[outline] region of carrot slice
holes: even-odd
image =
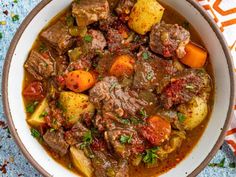
[[[170,123],[166,120],[158,116],[153,116],[147,119],[148,126],[144,126],[141,131],[142,134],[148,141],[154,145],[159,145],[164,142],[164,141],[169,139],[171,132],[171,127]]]
[[[192,68],[200,68],[204,66],[206,62],[207,56],[207,52],[203,49],[192,43],[188,43],[190,44],[187,44],[185,48],[186,54],[183,58],[180,59],[181,62],[186,65],[191,67]]]
[[[65,77],[66,87],[71,90],[75,92],[82,92],[90,88],[95,84],[95,80],[92,74],[89,72],[81,70],[77,70],[75,71],[69,72]]]
[[[111,67],[110,72],[110,74],[115,76],[118,77],[125,75],[131,75],[134,71],[134,66],[135,60],[129,55],[121,55],[117,57],[116,57],[114,62]]]

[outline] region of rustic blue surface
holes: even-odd
[[[41,176],[28,162],[24,157],[16,145],[11,136],[9,132],[6,124],[4,125],[6,122],[2,107],[2,102],[0,101],[0,156],[0,176],[3,177],[5,176],[10,177],[24,176],[25,177]],[[17,2],[13,0],[0,0],[0,31],[2,34],[2,38],[0,41],[0,79],[2,75],[2,69],[6,53],[10,44],[11,39],[13,38],[14,34],[26,15],[41,1],[39,0],[17,0]],[[218,163],[224,158],[226,159],[224,168],[214,167],[206,167],[199,175],[199,177],[236,177],[236,168],[230,168],[229,163],[236,162],[236,158],[230,150],[227,145],[224,144],[217,154],[211,162]],[[19,15],[19,20],[13,22],[12,17],[13,14]],[[8,11],[8,15],[2,13],[6,10]],[[1,25],[4,21],[6,22],[6,25]],[[0,93],[0,100],[2,95]],[[6,173],[2,173],[5,171],[6,169]],[[0,33],[0,39],[1,35]]]

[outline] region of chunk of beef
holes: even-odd
[[[110,28],[112,29],[108,30],[107,37],[108,48],[110,52],[115,52],[122,49],[123,47],[122,41],[124,40],[124,39],[120,33],[118,32],[120,31]]]
[[[108,152],[104,151],[94,151],[95,156],[92,160],[92,165],[94,169],[94,173],[96,177],[105,177],[109,176],[120,177],[129,177],[129,172],[128,174],[129,169],[128,168],[128,164],[127,160],[121,159],[118,161],[114,159],[110,156],[108,156]]]
[[[108,0],[82,0],[72,3],[72,13],[73,15],[76,19],[77,25],[80,27],[84,27],[97,21],[102,19],[106,19],[108,17],[109,13],[109,3],[106,1]]]
[[[91,45],[91,50],[102,50],[106,47],[107,43],[106,45],[106,40],[104,36],[100,31],[96,30],[90,30],[89,29],[88,34],[92,36],[92,42],[90,43]]]
[[[69,146],[66,142],[64,138],[64,131],[61,129],[57,130],[59,131],[52,131],[48,130],[43,136],[43,138],[46,143],[50,148],[61,156],[65,156],[63,155],[67,154]]]
[[[171,57],[177,55],[178,59],[184,57],[186,53],[185,50],[185,46],[189,43],[190,39],[190,33],[185,29],[177,24],[167,24],[163,22],[161,22],[153,27],[153,28],[150,35],[150,47],[153,52],[163,55],[165,57]]]
[[[67,131],[65,134],[65,138],[66,142],[70,145],[74,145],[80,143],[82,140],[85,134],[89,131],[86,127],[81,124],[82,123],[77,122],[71,129],[72,130]]]
[[[78,47],[74,49],[81,53],[81,54],[76,57],[71,57],[71,61],[69,66],[67,69],[67,71],[79,70],[82,69],[86,70],[91,68],[93,60],[94,57],[97,56],[98,53],[103,51],[103,50],[106,46],[106,40],[104,36],[100,31],[96,30],[89,30],[88,33],[92,38],[91,43],[90,41],[86,41],[83,39],[78,39],[77,43]],[[69,53],[71,52],[70,50]]]
[[[32,50],[27,60],[26,61],[24,66],[25,68],[35,79],[40,80],[46,79],[56,74],[55,71],[55,64],[54,60],[50,57],[47,58],[45,57],[35,50]]]
[[[57,22],[45,30],[40,34],[40,37],[52,47],[60,54],[62,54],[66,52],[74,43],[75,42],[74,38],[70,35],[68,27],[61,21],[59,21]]]
[[[166,109],[169,109],[174,105],[185,103],[189,101],[195,96],[201,92],[204,88],[210,87],[210,82],[206,82],[206,78],[210,78],[209,77],[206,73],[204,73],[199,70],[190,69],[186,69],[177,76],[171,79],[171,82],[163,91],[160,98],[161,102]]]
[[[118,22],[118,17],[114,16],[110,14],[109,14],[108,18],[103,20],[100,20],[99,23],[99,29],[106,32],[111,28],[114,28],[115,27],[117,22]]]
[[[157,89],[159,93],[170,81],[171,77],[170,76],[177,72],[173,65],[172,61],[163,60],[149,52],[144,50],[145,51],[141,51],[138,55],[139,60],[136,62],[135,67],[135,73],[134,77],[133,86],[135,89],[152,90]],[[148,59],[144,58],[148,56]]]
[[[128,35],[128,31],[125,26],[123,27],[120,26],[117,30],[113,28],[110,28],[107,33],[106,40],[107,38],[108,50],[113,53],[116,52],[116,53],[121,52],[128,52],[133,51],[139,48],[140,45],[144,43],[144,41],[143,40],[137,41],[133,41],[133,36],[126,36]]]
[[[104,136],[109,148],[112,152],[114,151],[118,157],[122,158],[126,158],[130,156],[131,154],[135,154],[140,153],[140,149],[144,150],[145,149],[143,141],[138,135],[137,132],[131,129],[116,128],[116,129],[106,131],[104,134]]]
[[[112,112],[117,114],[120,116],[124,116],[124,114],[126,114],[135,115],[137,111],[138,111],[147,104],[146,102],[140,99],[138,99],[138,96],[136,92],[132,91],[125,91],[123,90],[118,82],[117,78],[113,77],[107,77],[103,79],[103,81],[98,82],[90,91],[90,100],[98,109],[102,109],[104,113],[105,112]]]

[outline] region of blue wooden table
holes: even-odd
[[[13,177],[22,176],[26,177],[41,176],[29,163],[24,157],[15,143],[9,132],[6,122],[2,107],[2,101],[0,101],[0,176]],[[13,38],[14,34],[21,23],[25,17],[41,0],[0,0],[0,78],[2,78],[2,70],[5,57],[7,51],[10,44],[11,39]],[[232,168],[232,163],[236,163],[236,158],[230,150],[228,146],[225,143],[214,158],[213,158],[211,163],[218,163],[225,158],[224,167],[213,167],[207,166],[199,175],[199,177],[236,177],[236,168]],[[0,100],[2,96],[0,93]]]

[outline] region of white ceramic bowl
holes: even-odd
[[[216,88],[215,97],[215,102],[210,120],[204,133],[197,145],[189,155],[174,168],[163,175],[164,177],[183,176],[194,176],[202,170],[213,156],[221,145],[223,141],[225,132],[229,124],[233,106],[234,90],[234,85],[233,72],[230,53],[225,41],[217,27],[204,10],[193,0],[161,0],[181,14],[192,24],[201,37],[210,55],[212,62]],[[8,118],[9,127],[14,138],[24,154],[37,170],[41,172],[44,176],[67,177],[76,176],[74,174],[53,160],[36,140],[31,135],[30,130],[25,120],[25,116],[23,101],[21,93],[22,89],[22,83],[24,76],[23,65],[34,42],[37,36],[42,29],[51,19],[70,4],[72,0],[43,0],[29,15],[22,24],[12,42],[6,60],[4,68],[3,85],[3,97],[5,112]]]

